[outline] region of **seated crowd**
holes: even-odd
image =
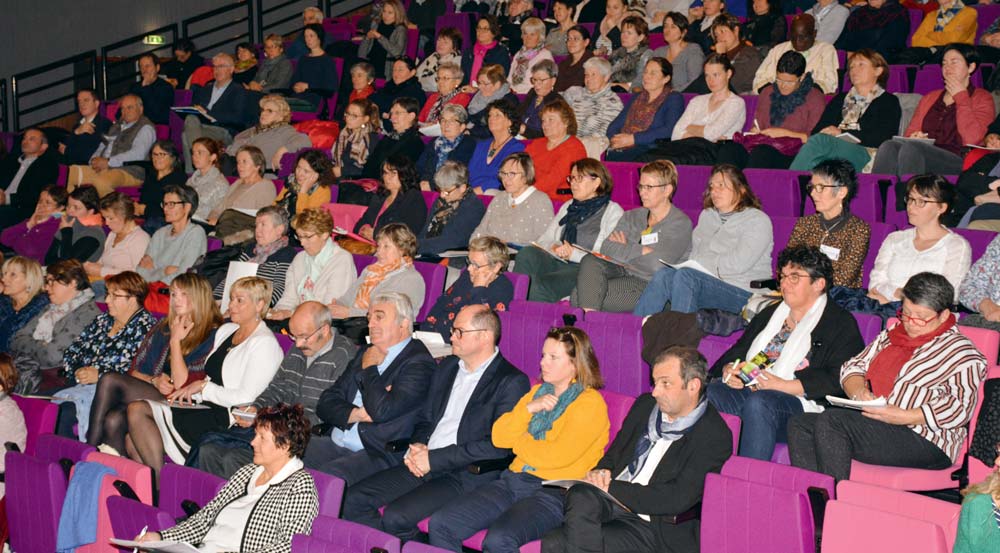
[[[872,0],[859,8],[820,0],[786,24],[777,1],[759,0],[733,13],[723,0],[705,0],[681,14],[675,1],[554,0],[549,19],[536,18],[530,1],[455,0],[455,11],[472,14],[469,29],[434,28],[445,2],[385,0],[354,41],[327,40],[320,10],[306,9],[299,38],[266,37],[261,60],[251,43],[203,60],[187,38],[174,45],[175,59],[138,58],[139,79],[112,114],[94,89],[79,90],[73,129],[28,128],[0,162],[0,420],[11,408],[7,393],[53,395],[59,406],[57,433],[149,465],[157,487],[164,463],[187,464],[229,480],[213,501],[177,525],[138,539],[186,541],[207,551],[289,550],[292,534],[309,532],[319,501],[311,470],[334,475],[346,483],[341,517],[412,541],[429,516],[428,543],[452,551],[484,529],[483,552],[510,553],[537,539],[543,551],[698,551],[698,521],[676,518],[700,504],[705,478],[734,455],[769,461],[783,443],[794,466],[848,480],[852,462],[940,470],[960,463],[978,392],[992,365],[957,325],[1000,330],[1000,236],[977,259],[961,228],[1000,231],[1000,123],[980,63],[1000,58],[999,21],[975,48],[976,10],[944,0],[914,29],[898,0]],[[641,318],[651,384],[613,432],[602,371],[589,336],[570,322],[546,332],[538,367],[516,367],[501,354],[501,312],[524,300]],[[791,223],[768,211],[767,181],[744,169],[801,170],[806,212]],[[940,64],[940,85],[922,96],[889,92],[890,64]],[[882,194],[899,230],[851,213],[864,185]],[[194,96],[178,136],[158,140],[159,129],[175,117],[173,91],[190,87]],[[711,365],[696,348],[702,336],[744,331]],[[292,115],[305,112],[334,128],[322,145]],[[877,315],[884,329],[866,345],[854,314]],[[828,396],[887,403],[857,412],[831,407]],[[452,354],[435,358],[415,330],[438,334]],[[423,272],[443,264],[447,285],[432,291]],[[709,166],[702,181],[682,177],[684,166]],[[723,414],[742,421],[737,449]],[[576,479],[590,483],[559,489],[543,481]],[[865,172],[885,177],[888,187],[858,181]],[[632,190],[619,169],[614,162],[631,162]],[[994,487],[973,487],[971,498],[999,494]],[[25,422],[13,416],[12,442]]]

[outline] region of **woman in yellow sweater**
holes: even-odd
[[[287,184],[275,201],[275,205],[286,208],[290,220],[296,215],[308,209],[321,208],[326,204],[331,202],[331,191],[330,187],[335,181],[332,171],[332,163],[324,154],[317,150],[305,150],[297,158],[294,174],[289,177]]]
[[[483,545],[483,553],[516,553],[521,545],[537,539],[563,522],[562,489],[542,488],[542,481],[553,479],[581,479],[600,459],[608,442],[610,425],[605,402],[597,390],[603,385],[598,363],[587,335],[577,328],[564,327],[549,331],[544,343],[541,364],[542,383],[533,387],[511,411],[498,418],[492,429],[493,444],[501,448],[511,448],[516,457],[509,468],[501,473],[498,479],[440,510],[431,517],[429,531],[431,544],[451,551],[462,552],[462,541],[485,528],[489,529]]]
[[[941,54],[944,46],[954,43],[974,44],[977,28],[977,19],[978,13],[975,9],[966,6],[959,0],[940,0],[938,9],[928,13],[913,34],[911,42],[912,46],[899,53],[896,59],[890,61],[897,64],[941,63]]]

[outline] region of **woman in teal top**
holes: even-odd
[[[991,551],[1000,551],[1000,443],[997,447],[998,456],[995,461],[995,470],[983,482],[968,487],[962,492],[965,497],[962,508],[958,531],[953,553],[971,553]]]

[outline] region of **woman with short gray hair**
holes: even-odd
[[[536,17],[530,17],[521,24],[522,48],[513,56],[508,81],[512,91],[518,94],[527,94],[533,85],[534,77],[534,68],[543,61],[548,61],[554,63],[552,55],[545,47],[545,38],[546,32],[544,23]]]
[[[531,71],[531,85],[527,95],[518,108],[518,114],[519,134],[530,139],[541,138],[543,134],[541,127],[541,114],[542,108],[561,97],[559,93],[555,91],[555,85],[559,70],[553,60],[543,60],[533,67]],[[523,93],[517,90],[517,94]]]
[[[460,66],[455,63],[448,62],[439,65],[437,71],[437,78],[438,90],[429,95],[420,112],[418,118],[419,123],[423,126],[438,124],[444,107],[448,105],[459,105],[463,107],[467,106],[472,98],[471,94],[463,92],[459,87],[463,79],[464,74]]]
[[[295,248],[290,245],[287,235],[289,224],[287,212],[275,206],[266,206],[256,213],[254,239],[246,243],[234,261],[253,263],[259,264],[255,275],[270,282],[272,286],[272,293],[269,306],[273,308],[284,292],[286,275],[296,254]],[[216,300],[222,300],[226,274],[222,273],[217,280],[212,294]]]
[[[620,96],[612,90],[610,79],[612,71],[611,63],[604,58],[594,57],[584,62],[585,86],[573,86],[563,92],[563,96],[576,115],[578,126],[577,136],[583,143],[587,151],[588,157],[599,158],[609,145],[609,141],[606,135],[608,127],[624,108]]]
[[[475,150],[476,142],[467,132],[468,113],[463,106],[456,104],[448,104],[442,109],[439,121],[442,134],[426,145],[416,164],[421,190],[430,191],[434,189],[435,174],[449,160],[467,166]]]
[[[418,237],[418,253],[435,255],[451,249],[461,249],[466,246],[472,233],[481,221],[485,211],[483,204],[469,186],[469,175],[467,166],[454,161],[445,161],[434,177],[434,182],[440,194],[433,204],[430,217]]]

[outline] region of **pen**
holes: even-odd
[[[728,373],[724,376],[723,380],[723,384],[727,384],[730,377],[731,377],[731,373]],[[732,367],[736,367],[740,362],[740,358],[738,358],[732,363]]]
[[[148,529],[148,525],[144,526],[140,533],[137,537],[135,541],[138,541],[142,539],[146,534]],[[132,553],[138,553],[138,548],[134,548]]]

